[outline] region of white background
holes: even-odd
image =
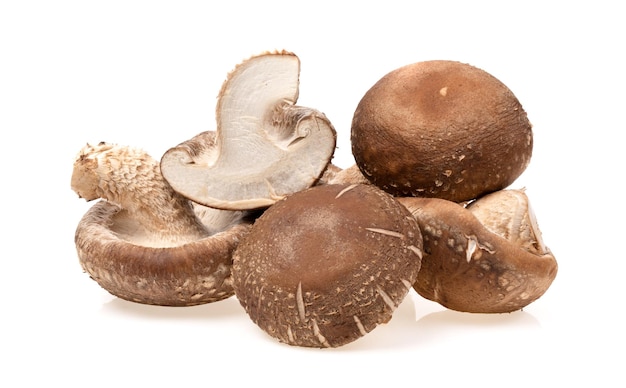
[[[623,14],[612,1],[512,2],[383,1],[377,2],[302,1],[216,2],[214,1],[5,1],[0,3],[0,92],[2,240],[0,346],[0,386],[213,386],[217,385],[304,386],[517,386],[623,386],[625,244],[622,187],[625,166],[623,149],[625,72]],[[526,187],[546,242],[559,261],[559,274],[546,295],[520,312],[502,315],[477,315],[454,313],[411,293],[390,321],[354,343],[332,350],[304,349],[276,343],[250,321],[235,298],[189,309],[139,305],[113,298],[80,270],[72,236],[80,218],[92,204],[79,199],[69,185],[74,156],[85,143],[104,141],[143,147],[154,156],[202,131],[215,129],[215,98],[228,72],[246,57],[276,48],[295,52],[302,60],[299,104],[324,111],[339,132],[335,163],[345,168],[352,163],[349,140],[351,116],[363,93],[384,74],[400,66],[422,60],[451,59],[473,64],[495,75],[517,95],[534,126],[535,147],[530,166],[512,188]]]

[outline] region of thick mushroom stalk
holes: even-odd
[[[456,203],[444,199],[407,197],[397,199],[408,208],[417,220],[423,235],[424,255],[421,269],[413,288],[423,297],[435,301],[452,310],[476,313],[501,313],[519,310],[541,297],[547,290],[556,276],[558,267],[554,256],[544,244],[524,191],[512,190],[501,190],[478,200],[466,208]]]
[[[217,105],[217,128],[215,140],[204,143],[202,138],[196,137],[167,151],[161,159],[161,167],[164,177],[176,191],[195,202],[208,206],[222,209],[239,210],[259,208],[271,205],[285,196],[312,186],[320,177],[331,160],[336,143],[336,132],[324,114],[314,109],[296,106],[299,90],[300,61],[296,55],[286,52],[275,52],[252,57],[235,68],[229,75],[220,92]]]
[[[82,198],[89,200],[102,199],[89,209],[80,221],[75,234],[76,247],[81,266],[98,284],[115,296],[131,301],[149,304],[180,306],[201,304],[220,300],[233,295],[231,275],[232,253],[239,240],[247,233],[252,223],[245,218],[246,213],[212,209],[194,204],[173,190],[160,174],[159,163],[142,150],[104,143],[94,146],[88,145],[81,150],[75,162],[71,183],[72,189]]]

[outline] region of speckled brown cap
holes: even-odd
[[[287,344],[308,347],[337,347],[356,340],[391,318],[395,309],[405,297],[415,280],[420,267],[422,242],[418,226],[411,214],[390,195],[372,185],[321,185],[296,193],[278,202],[267,210],[255,223],[250,233],[238,246],[233,257],[233,286],[237,297],[252,321],[271,336]]]
[[[128,235],[129,225],[134,225],[134,231],[139,229],[138,224],[129,218],[127,214],[114,204],[101,200],[92,206],[80,220],[75,233],[75,241],[78,255],[81,266],[99,285],[112,294],[126,300],[139,303],[168,306],[189,306],[219,301],[234,295],[231,277],[232,254],[238,242],[250,229],[251,222],[243,222],[213,235],[177,246],[163,247],[146,246],[132,241],[133,237]]]
[[[436,60],[415,63],[397,69],[387,74],[368,90],[355,110],[351,132],[352,151],[357,164],[365,176],[373,183],[396,196],[436,197],[458,202],[467,201],[508,186],[525,170],[531,158],[533,142],[531,125],[520,103],[508,87],[487,72],[467,64],[454,61]]]
[[[191,202],[172,190],[161,175],[158,161],[139,148],[102,142],[96,145],[87,144],[76,156],[70,185],[80,198],[90,201],[100,198],[81,218],[75,232],[75,243],[81,266],[97,283],[112,294],[126,300],[148,304],[172,306],[187,306],[218,301],[234,295],[231,278],[232,253],[240,239],[250,230],[254,217],[252,213],[211,209]]]
[[[546,247],[529,249],[528,239],[527,228],[516,223],[515,229],[525,234],[521,240],[512,235],[502,236],[485,227],[470,210],[454,202],[435,198],[418,198],[413,197],[397,199],[411,211],[418,221],[423,235],[424,253],[421,269],[413,288],[422,296],[437,302],[450,309],[464,312],[481,313],[500,313],[516,311],[528,305],[543,295],[555,279],[557,272],[557,263],[553,255]],[[504,217],[502,222],[508,222],[512,218]]]

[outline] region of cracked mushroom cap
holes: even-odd
[[[478,200],[466,208],[454,202],[436,198],[397,198],[400,202],[408,208],[418,221],[423,236],[424,252],[421,270],[413,287],[419,294],[452,310],[475,313],[503,313],[519,310],[541,297],[551,285],[556,276],[558,267],[554,256],[544,244],[526,195],[521,190],[501,190]]]
[[[391,196],[372,185],[320,185],[294,194],[270,207],[255,223],[250,233],[237,248],[233,258],[233,284],[236,296],[253,322],[271,336],[286,344],[307,347],[337,347],[353,341],[365,335],[377,326],[390,320],[394,311],[412,287],[420,267],[422,242],[418,226],[411,214]]]
[[[437,197],[456,202],[468,201],[509,186],[526,168],[531,158],[533,142],[531,125],[521,104],[508,87],[490,74],[473,66],[455,61],[437,60],[414,63],[397,69],[387,74],[368,90],[359,103],[354,113],[351,131],[352,151],[358,166],[370,181],[395,196]]]
[[[220,209],[241,210],[260,208],[269,206],[285,196],[314,185],[324,172],[333,155],[336,143],[336,133],[332,125],[323,113],[313,109],[295,105],[299,91],[300,61],[296,55],[286,52],[274,52],[255,56],[240,64],[230,73],[219,94],[217,108],[217,130],[213,140],[202,134],[167,151],[161,159],[161,167],[164,177],[176,191],[195,202]]]
[[[80,197],[89,201],[102,198],[89,209],[79,222],[75,234],[75,242],[81,266],[99,285],[112,294],[123,299],[140,303],[171,306],[188,306],[218,301],[233,296],[231,273],[233,251],[241,238],[249,231],[252,221],[247,219],[247,213],[211,209],[192,203],[172,190],[160,174],[158,162],[139,149],[104,143],[94,146],[88,145],[81,150],[74,164],[71,187]]]

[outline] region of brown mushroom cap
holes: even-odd
[[[519,310],[541,297],[552,283],[557,273],[557,263],[553,255],[537,237],[540,233],[523,222],[525,212],[517,208],[512,211],[513,217],[501,217],[506,227],[495,228],[501,232],[494,232],[488,228],[468,209],[454,202],[436,198],[422,198],[408,197],[398,199],[416,217],[423,235],[424,253],[421,269],[413,288],[422,296],[437,302],[450,309],[464,312],[481,313],[501,313]],[[490,219],[499,219],[504,207],[494,206],[494,214],[500,214]],[[486,207],[493,205],[495,201],[482,207],[481,213],[487,214]],[[529,234],[529,228],[534,230]]]
[[[251,229],[251,222],[246,213],[211,209],[192,203],[172,190],[160,175],[158,162],[141,150],[104,143],[94,146],[87,145],[76,159],[72,176],[72,189],[87,200],[103,198],[92,206],[80,220],[75,233],[75,242],[81,266],[100,286],[114,295],[130,301],[148,304],[175,306],[187,306],[217,301],[233,296],[231,273],[233,251],[241,238]]]
[[[420,267],[421,255],[421,234],[412,215],[391,196],[372,185],[320,185],[291,195],[271,206],[255,223],[250,233],[238,246],[233,257],[233,286],[237,297],[253,322],[271,336],[287,344],[308,347],[337,347],[356,340],[391,318],[392,314],[412,286]]]
[[[129,301],[147,304],[170,306],[188,306],[214,302],[230,297],[234,294],[231,277],[232,254],[238,242],[249,230],[250,224],[237,224],[222,232],[194,241],[177,246],[164,247],[146,246],[133,241],[128,229],[139,226],[128,214],[115,204],[101,200],[89,209],[80,221],[75,234],[76,247],[81,266],[99,285],[113,295]]]
[[[162,156],[161,167],[164,177],[175,190],[195,202],[211,207],[232,210],[246,210],[267,207],[283,197],[314,185],[324,172],[333,155],[336,143],[336,131],[324,114],[314,109],[295,105],[299,92],[300,61],[294,54],[286,52],[272,52],[252,57],[236,67],[229,75],[220,92],[217,107],[217,127],[215,139],[198,136],[170,149]]]
[[[525,169],[531,158],[533,141],[531,125],[519,101],[505,85],[487,72],[472,66],[454,61],[437,60],[414,63],[397,69],[387,74],[368,90],[358,105],[353,118],[351,134],[352,150],[357,164],[367,178],[373,183],[396,196],[436,197],[458,202],[475,199],[484,194],[508,187]]]

